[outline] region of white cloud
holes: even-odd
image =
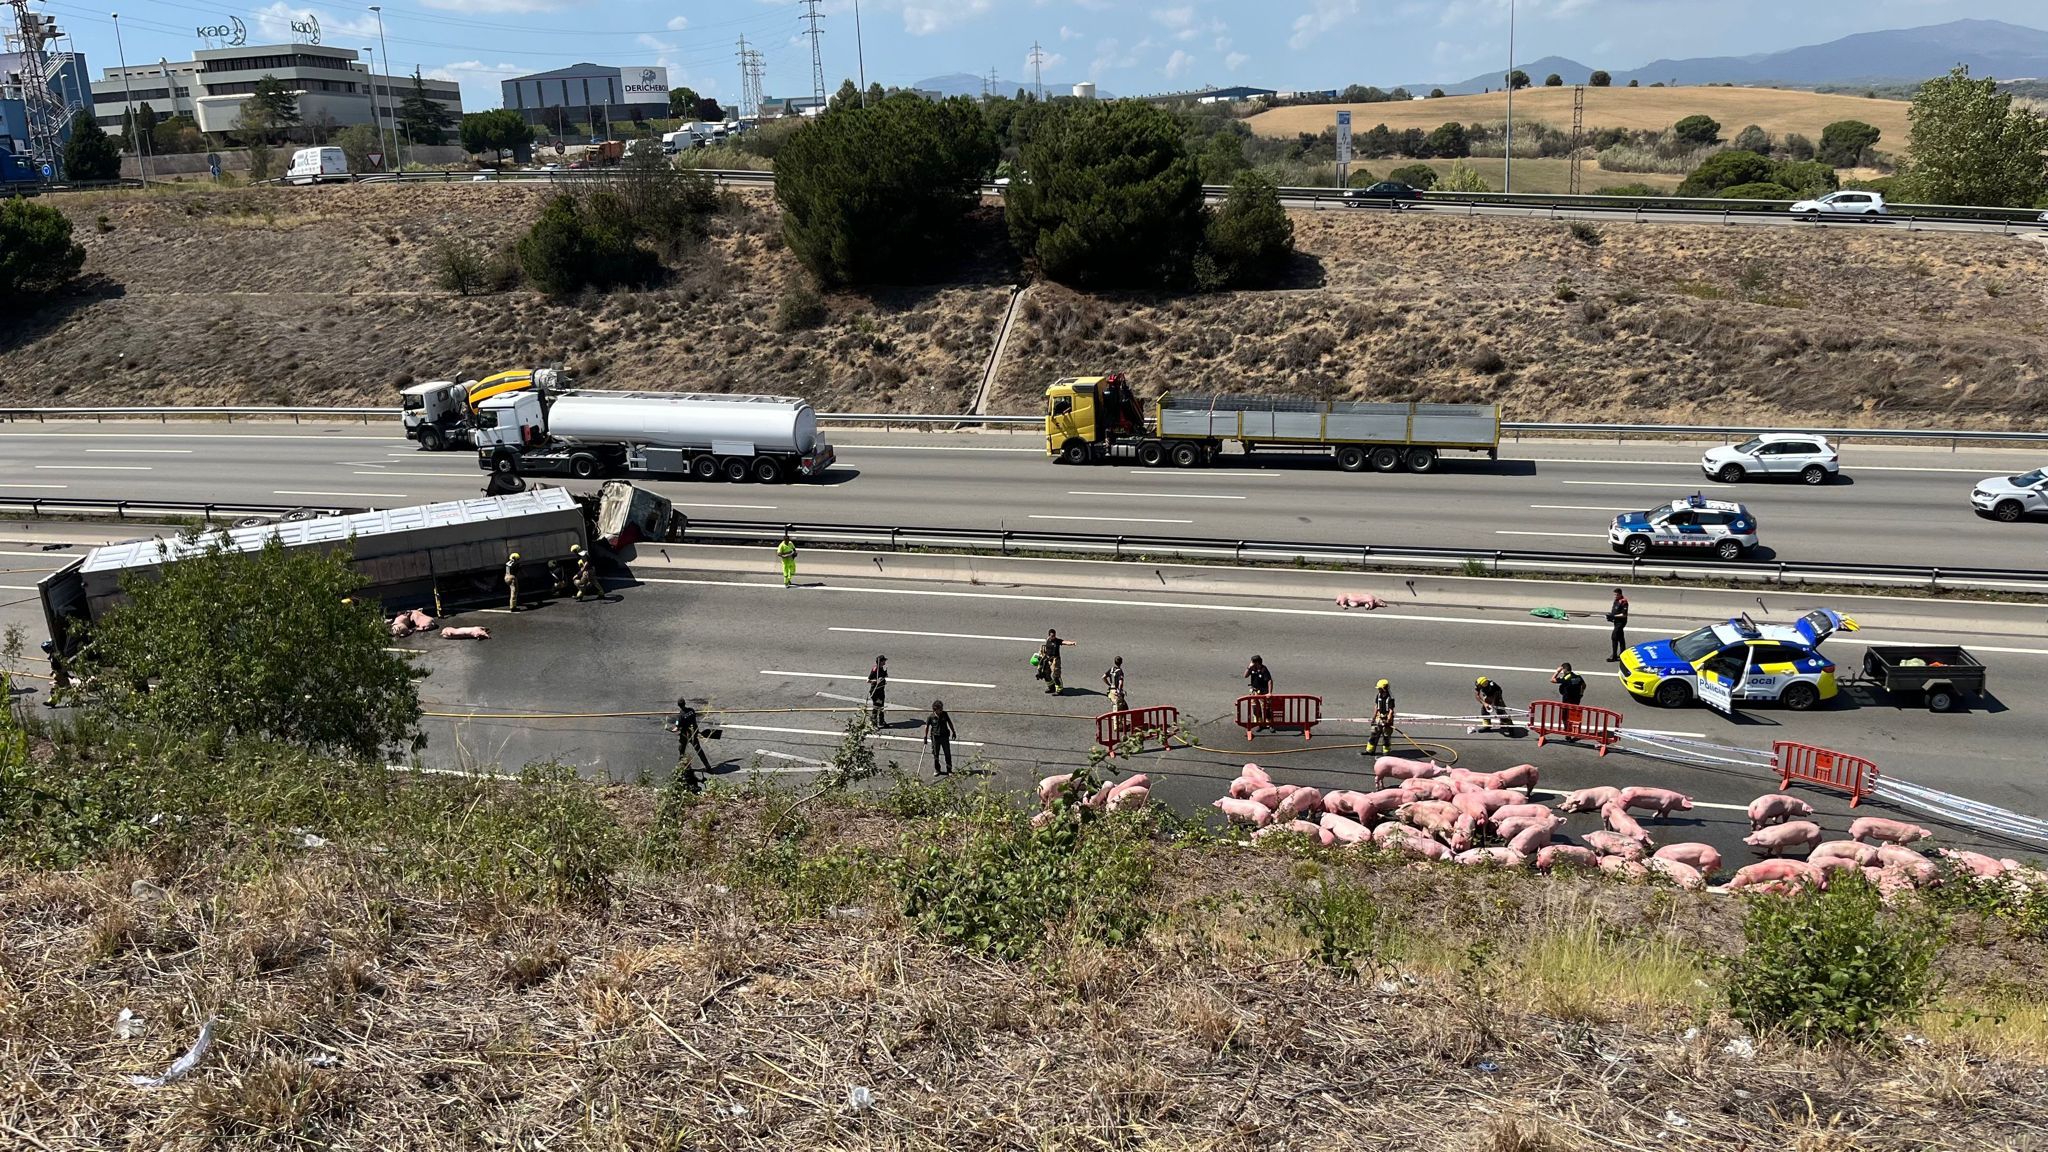
[[[690,26],[687,17],[679,15],[671,18],[667,21],[666,26],[667,30],[674,31],[684,31]]]
[[[1163,74],[1169,79],[1176,79],[1184,75],[1196,59],[1183,50],[1176,49],[1171,55],[1162,69]]]
[[[903,19],[906,32],[919,36],[933,34],[975,17],[986,15],[992,8],[994,0],[939,0],[934,3],[907,3],[903,8]]]
[[[1090,64],[1089,76],[1098,78],[1104,74],[1114,70],[1125,69],[1135,66],[1138,56],[1138,50],[1125,51],[1117,38],[1105,38],[1097,42],[1097,54]]]
[[[679,46],[674,43],[663,40],[651,34],[641,33],[635,37],[635,42],[642,47],[657,53],[668,53],[676,51]]]
[[[470,59],[422,69],[422,75],[427,78],[456,83],[461,86],[464,109],[468,111],[476,111],[499,106],[502,99],[501,80],[534,71],[531,67],[506,62],[488,63],[479,59]]]
[[[1237,71],[1249,58],[1244,52],[1231,52],[1224,57],[1225,68],[1233,72]]]
[[[1170,29],[1181,29],[1190,26],[1195,18],[1194,8],[1188,4],[1173,7],[1152,9],[1150,15],[1154,21]]]
[[[1051,73],[1066,63],[1067,57],[1061,53],[1045,53],[1039,70],[1044,73]],[[1030,57],[1027,52],[1018,74],[1022,77],[1028,77],[1032,75],[1032,65]]]
[[[562,0],[420,0],[423,6],[432,9],[477,14],[522,14],[555,11],[567,6]]]
[[[275,1],[253,13],[257,27],[272,43],[298,43],[306,41],[306,34],[292,30],[291,24],[310,15],[317,21],[322,42],[333,44],[336,37],[374,37],[378,31],[374,14],[338,16],[324,10],[290,6],[285,0]]]
[[[1060,41],[1065,42],[1082,38],[1083,33],[1068,26],[1063,25],[1059,31]]]
[[[1292,26],[1293,32],[1288,45],[1296,51],[1306,50],[1322,36],[1346,22],[1359,11],[1358,0],[1311,0],[1310,10],[1297,17]]]

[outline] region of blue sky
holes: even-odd
[[[1460,80],[1504,60],[1508,0],[974,0],[860,0],[867,79],[901,85],[938,74],[995,70],[1006,89],[1029,81],[1031,44],[1041,44],[1048,84],[1089,79],[1120,95],[1245,83],[1283,89]],[[664,64],[675,82],[726,99],[738,91],[737,39],[765,52],[767,94],[803,93],[810,88],[810,46],[799,34],[802,4],[791,0],[385,0],[384,27],[395,69],[459,80],[470,108],[495,106],[501,77],[587,60],[618,65]],[[1656,58],[1755,53],[1824,41],[1852,33],[1977,17],[2048,27],[2042,0],[1862,0],[1854,4],[1788,4],[1780,0],[1516,0],[1518,60],[1564,55],[1596,67],[1631,68]],[[193,28],[232,14],[246,21],[252,41],[282,42],[292,16],[308,10],[319,18],[328,44],[375,48],[376,20],[364,4],[301,0],[146,0],[98,5],[73,0],[37,0],[87,54],[95,77],[116,59],[111,11],[118,10],[128,60],[185,59],[198,44]],[[855,72],[854,0],[820,0],[828,86]]]

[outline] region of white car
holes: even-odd
[[[1700,465],[1706,475],[1721,482],[1732,483],[1755,477],[1795,477],[1809,485],[1824,484],[1839,471],[1838,452],[1823,436],[1805,434],[1766,433],[1741,444],[1717,447],[1706,451]]]
[[[2028,516],[2048,513],[2048,468],[2039,468],[2023,474],[1990,477],[1978,482],[1971,495],[1972,506],[1981,514],[1987,514],[2002,522],[2016,522]]]
[[[1880,193],[1865,191],[1839,191],[1814,199],[1795,202],[1789,210],[1794,214],[1813,218],[1823,215],[1885,215],[1887,210],[1883,197]]]

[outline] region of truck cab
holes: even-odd
[[[1147,432],[1143,412],[1126,378],[1120,372],[1098,376],[1061,378],[1047,389],[1045,429],[1047,456],[1067,464],[1087,463],[1099,449],[1122,438],[1141,437]]]
[[[418,442],[428,451],[472,445],[476,410],[484,401],[507,393],[559,386],[559,370],[518,368],[499,372],[480,379],[465,381],[432,381],[410,386],[401,392],[402,418],[406,437]]]

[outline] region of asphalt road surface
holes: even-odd
[[[1436,474],[1345,474],[1323,461],[1281,458],[1266,464],[1228,455],[1217,468],[1064,467],[1047,461],[1034,435],[990,433],[917,435],[840,427],[829,430],[841,460],[822,482],[773,486],[678,481],[651,483],[696,518],[946,527],[981,527],[1362,544],[1552,550],[1612,557],[1605,533],[1613,515],[1700,491],[1746,502],[1761,520],[1760,559],[2048,568],[2048,519],[2008,525],[1976,516],[1967,501],[1974,480],[2048,464],[2048,452],[1850,444],[1844,450],[1844,478],[1816,489],[1784,481],[1719,485],[1697,467],[1703,445],[1661,442],[1537,441],[1505,443],[1497,463],[1476,455],[1448,456]],[[140,424],[0,425],[0,497],[87,497],[387,506],[477,495],[485,479],[471,451],[422,452],[385,424]]]
[[[1616,223],[1711,225],[1762,227],[1843,228],[2006,234],[2024,234],[2044,228],[2031,214],[2018,216],[2008,222],[1912,218],[1900,212],[1880,217],[1807,218],[1782,211],[1649,211],[1638,215],[1628,210],[1494,204],[1453,204],[1425,202],[1404,204],[1402,211],[1434,215],[1515,217]],[[1387,211],[1379,202],[1357,207],[1325,200],[1282,196],[1282,206],[1295,210]]]

